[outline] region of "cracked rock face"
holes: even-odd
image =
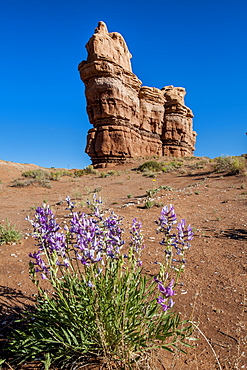
[[[103,166],[108,163],[123,162],[129,158],[140,157],[160,156],[164,155],[177,157],[193,155],[196,134],[192,129],[192,111],[184,103],[185,89],[180,87],[166,86],[161,89],[143,86],[142,83],[132,71],[130,60],[131,55],[124,39],[118,32],[109,33],[104,22],[99,22],[98,26],[86,46],[88,53],[87,61],[82,61],[79,65],[80,76],[85,85],[85,91],[87,103],[87,111],[90,122],[94,127],[88,131],[86,152],[91,158],[94,165]]]

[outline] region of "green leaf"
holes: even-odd
[[[170,347],[163,345],[160,347],[172,353],[174,353],[174,352]]]

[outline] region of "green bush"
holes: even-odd
[[[93,165],[91,165],[87,166],[84,170],[84,171],[86,175],[89,174],[96,174],[99,172],[95,169],[94,169]]]
[[[182,164],[181,162],[174,161],[170,161],[172,162],[164,163],[163,166],[163,171],[165,172],[169,172],[179,168],[183,165]]]
[[[155,189],[150,189],[146,190],[146,193],[148,198],[152,198],[156,193],[160,191],[160,187]]]
[[[11,184],[12,187],[25,187],[34,185],[35,186],[39,186],[47,188],[51,188],[51,186],[50,181],[46,178],[32,178],[28,180],[17,179],[13,180]]]
[[[216,173],[221,173],[225,172],[230,175],[235,175],[243,173],[245,173],[246,169],[246,159],[242,157],[230,156],[220,156],[222,157],[215,158],[216,163],[215,168]]]
[[[22,173],[22,176],[27,178],[40,179],[49,179],[50,175],[51,174],[47,171],[41,170],[42,169],[39,169],[35,170],[30,170]]]
[[[159,172],[163,171],[164,164],[156,161],[147,161],[138,167],[137,170],[141,172],[146,172],[150,171],[155,172]]]
[[[148,198],[145,202],[144,204],[144,208],[147,209],[149,209],[153,207],[155,203],[154,202],[154,201]]]
[[[105,178],[109,176],[107,173],[108,172],[103,171],[101,172],[100,173],[99,177],[101,178]]]
[[[4,244],[8,244],[17,243],[21,240],[22,236],[20,232],[16,230],[14,226],[12,225],[8,219],[6,219],[5,225],[0,224],[0,245]]]
[[[175,191],[173,190],[175,189],[170,186],[163,185],[159,187],[161,188],[159,189],[162,189],[170,191]]]
[[[99,176],[101,177],[99,178],[104,178],[115,175],[119,176],[119,172],[114,170],[109,170],[108,172],[102,171]]]
[[[63,176],[73,176],[73,172],[66,170],[48,171],[40,169],[36,169],[38,170],[30,170],[23,173],[22,172],[22,176],[28,178],[38,180],[50,180],[57,181]]]
[[[79,177],[90,174],[96,174],[99,172],[95,169],[94,169],[93,165],[90,165],[88,166],[84,169],[75,170],[74,172],[74,176],[77,177]]]

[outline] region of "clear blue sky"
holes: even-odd
[[[123,35],[133,56],[132,61],[133,72],[141,79],[144,85],[161,88],[166,85],[182,86],[187,89],[186,104],[194,111],[194,130],[198,133],[195,155],[213,157],[224,155],[239,155],[247,152],[247,72],[247,0],[175,0],[124,0],[0,0],[0,33],[1,37],[0,78],[0,120],[1,130],[0,159],[23,163],[33,163],[46,167],[82,168],[91,163],[85,152],[86,135],[90,125],[87,117],[83,83],[80,80],[76,66],[87,57],[85,45],[100,20],[107,24],[109,32],[117,31]]]

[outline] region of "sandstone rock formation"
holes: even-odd
[[[94,127],[88,131],[86,152],[91,158],[94,165],[103,165],[107,163],[123,161],[129,158],[158,155],[176,156],[193,156],[196,133],[192,129],[192,111],[184,105],[185,88],[167,86],[161,89],[143,86],[142,83],[132,71],[130,60],[131,55],[123,37],[117,32],[109,33],[104,22],[99,22],[98,26],[86,46],[88,53],[87,61],[82,61],[79,65],[80,76],[86,87],[85,91],[87,103],[87,111],[90,122]]]

